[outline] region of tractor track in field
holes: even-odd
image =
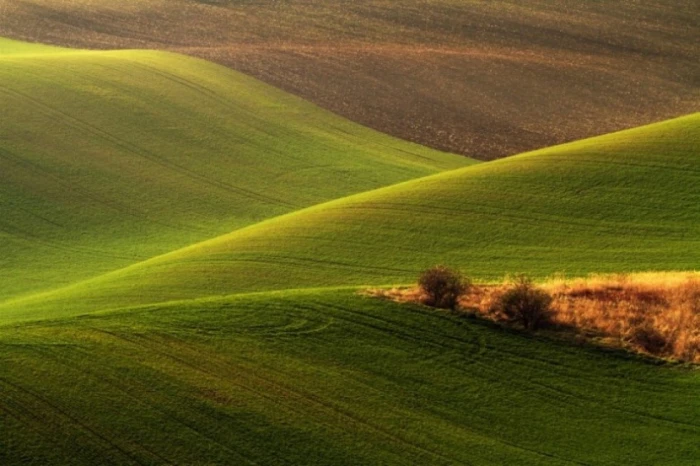
[[[158,68],[143,66],[138,60],[132,59],[125,59],[112,62],[110,61],[113,65],[117,63],[126,63],[127,66],[121,68],[117,66],[109,66],[103,61],[95,61],[90,65],[103,69],[120,76],[129,75],[131,66],[135,68],[139,66],[148,73],[151,73]],[[234,134],[228,131],[223,130],[219,125],[211,125],[206,129],[210,132],[219,136],[224,140],[233,140],[245,144],[252,145],[254,141],[250,138],[246,138],[243,134],[238,133]],[[118,80],[113,79],[103,78],[103,82],[107,83],[112,88],[117,89],[125,95],[129,95],[135,88],[121,85]],[[163,103],[162,99],[152,97],[149,101],[149,105],[156,106]],[[218,99],[215,104],[219,105],[225,99]],[[91,79],[96,79],[92,75]]]
[[[165,408],[154,399],[144,400],[144,394],[152,394],[152,388],[142,384],[134,384],[135,379],[129,379],[121,378],[117,378],[105,373],[87,369],[85,364],[71,363],[57,357],[45,348],[41,349],[33,349],[44,358],[50,359],[59,364],[80,374],[89,376],[94,380],[118,391],[127,397],[131,402],[154,410],[200,437],[217,445],[247,464],[258,464],[249,458],[199,429],[181,415],[176,414],[173,410]],[[146,448],[143,444],[139,444],[141,449],[148,454],[155,456],[166,464],[176,464],[151,449]],[[89,356],[89,352],[81,351],[83,355]],[[89,329],[98,333],[95,329]],[[166,392],[159,392],[163,395]],[[136,389],[141,387],[143,390]]]
[[[250,392],[259,394],[254,387],[258,387],[262,385],[267,385],[281,391],[280,393],[291,393],[305,400],[320,404],[328,409],[338,412],[363,425],[377,429],[392,437],[396,441],[406,442],[405,440],[396,438],[395,434],[391,434],[378,426],[371,424],[355,415],[321,400],[316,396],[271,379],[262,377],[257,372],[249,374],[256,382],[247,388]],[[397,332],[396,323],[389,320],[356,312],[339,306],[325,306],[339,311],[379,321],[379,325],[346,318],[340,319],[368,328],[402,339],[411,343],[425,344],[426,341],[412,336],[405,332]],[[507,446],[514,449],[545,457],[553,458],[567,463],[585,465],[585,463],[564,458],[552,454],[521,446],[494,436],[463,427],[473,434]],[[218,365],[212,369],[205,372],[222,380],[228,380],[222,378],[219,374],[226,373],[231,363],[215,356],[207,355],[207,361],[217,361]],[[193,363],[186,362],[181,356],[175,356],[161,349],[153,349],[154,339],[147,339],[152,344],[141,343],[146,350],[158,352],[163,355],[168,354],[174,359],[193,368],[198,367]],[[496,370],[490,369],[487,363],[480,364],[475,360],[468,360],[467,364],[478,364],[482,370],[488,371],[493,375],[489,378],[494,382],[511,384],[509,382],[503,381]],[[181,345],[176,348],[191,350],[191,344],[168,333],[160,337],[179,341]],[[457,347],[433,341],[429,342],[436,347],[438,351],[457,351]],[[466,342],[459,338],[451,337],[458,345],[462,345]],[[236,364],[234,374],[247,369]],[[273,402],[279,402],[278,398],[274,397],[264,396],[264,398]],[[445,335],[428,331],[427,334],[442,338]],[[308,411],[302,410],[294,411],[301,415],[308,415]],[[165,344],[161,343],[157,348],[169,348]],[[543,395],[542,399],[551,401],[551,397]],[[135,344],[134,341],[122,335],[121,337]],[[444,458],[446,462],[455,461],[454,459]],[[390,327],[382,326],[381,323],[390,324]],[[289,395],[281,395],[285,400]],[[460,363],[464,363],[465,359],[460,359]],[[283,377],[289,375],[280,372]],[[526,388],[531,385],[521,384]],[[420,330],[414,327],[408,328],[415,330]],[[565,403],[566,406],[571,406],[571,403]],[[473,342],[469,342],[470,346],[474,346]],[[197,352],[195,358],[200,357]],[[268,366],[268,370],[275,370]],[[422,333],[426,329],[420,329]],[[483,353],[480,349],[477,353]],[[317,418],[318,422],[323,419]],[[199,370],[203,370],[200,366]]]
[[[215,319],[177,319],[172,325],[138,330],[116,320],[104,327],[82,320],[73,330],[86,331],[86,340],[104,345],[103,359],[84,364],[93,350],[77,347],[58,351],[50,347],[30,347],[40,361],[48,361],[88,378],[91,382],[123,394],[119,402],[137,405],[136,411],[152,410],[189,430],[193,429],[237,451],[235,444],[210,429],[210,423],[220,422],[237,429],[236,416],[225,406],[253,414],[279,411],[268,420],[274,424],[281,419],[283,425],[299,423],[328,431],[329,438],[346,439],[362,435],[377,437],[383,451],[407,450],[417,460],[440,464],[470,464],[467,458],[437,450],[434,437],[422,441],[413,427],[420,414],[453,426],[457,435],[517,455],[564,464],[588,465],[597,463],[576,459],[553,447],[538,448],[531,440],[521,443],[487,423],[489,417],[474,413],[482,424],[468,424],[451,414],[451,406],[402,384],[400,378],[386,377],[392,370],[368,362],[348,369],[341,363],[344,352],[328,358],[319,353],[318,360],[297,351],[284,351],[293,339],[324,344],[341,335],[366,335],[367,342],[382,341],[383,346],[407,351],[425,349],[405,356],[411,368],[443,366],[454,377],[462,373],[475,380],[484,379],[477,385],[514,393],[513,404],[524,396],[536,403],[544,403],[552,413],[574,413],[578,423],[598,418],[595,413],[616,417],[631,425],[658,427],[691,437],[700,433],[700,426],[638,408],[616,398],[608,401],[596,398],[613,380],[613,394],[620,391],[613,372],[594,379],[591,395],[577,391],[577,380],[586,378],[585,368],[571,367],[564,361],[545,359],[536,346],[531,354],[520,351],[520,345],[500,347],[489,341],[478,324],[444,313],[411,306],[396,307],[395,312],[368,312],[318,296],[306,305],[284,300],[270,308],[273,320],[245,322],[249,317],[245,305],[237,319],[225,318],[223,326]],[[331,395],[320,392],[310,379],[302,377],[297,384],[296,360],[321,371],[329,364],[329,377],[348,377],[347,395],[369,396],[373,403],[391,395],[396,402],[386,415],[388,420],[410,413],[404,433],[368,416],[372,403],[357,411]],[[217,337],[227,332],[259,343],[264,354],[257,358],[257,344],[239,356],[220,351]],[[153,381],[161,380],[159,373],[172,374],[175,380],[162,377],[163,384],[179,388],[172,393],[148,382],[149,377],[132,378],[124,370],[132,366],[153,371]],[[116,353],[131,363],[114,365],[123,368],[119,374],[105,370]],[[646,387],[652,399],[655,391],[664,391],[664,384]],[[69,410],[67,404],[51,399],[59,409]],[[197,403],[214,404],[220,408],[207,409]],[[323,323],[312,317],[323,315],[329,318]],[[367,376],[380,381],[369,387]],[[406,313],[420,319],[400,319]],[[315,335],[328,330],[331,337]],[[67,380],[71,374],[59,369]],[[438,319],[431,324],[423,319]],[[446,390],[458,389],[447,384]],[[281,465],[285,456],[276,459]],[[280,351],[281,361],[274,355]],[[210,335],[207,330],[219,331]]]
[[[118,453],[132,464],[145,465],[126,450],[111,440],[100,433],[92,427],[45,397],[21,385],[11,382],[4,377],[0,376],[0,382],[21,393],[25,394],[31,398],[38,401],[60,417],[65,419],[75,426],[87,433],[102,444],[108,447],[108,449]],[[112,464],[121,464],[116,462]]]
[[[123,256],[111,254],[103,250],[88,248],[82,246],[70,245],[64,244],[58,241],[53,241],[42,238],[34,234],[28,230],[22,229],[13,225],[4,224],[0,222],[0,229],[6,234],[22,241],[41,245],[49,249],[71,253],[77,253],[90,256],[98,256],[105,259],[114,259],[130,261],[128,265],[146,260],[148,258],[139,258],[128,256]]]
[[[149,65],[140,61],[132,61],[131,65],[145,70],[177,85],[186,87],[196,93],[206,97],[227,109],[234,115],[246,115],[245,119],[236,119],[239,123],[244,124],[252,131],[262,134],[271,141],[282,139],[280,132],[292,135],[294,131],[284,126],[275,125],[276,132],[269,130],[270,123],[257,115],[246,105],[237,105],[235,101],[225,98],[220,94],[189,79],[184,76]],[[267,149],[273,151],[281,157],[301,162],[304,160],[287,151],[278,150],[273,148]],[[322,144],[332,150],[337,150],[337,147],[326,142],[326,137],[313,141],[317,146]],[[316,124],[316,127],[325,129],[330,128],[336,132],[335,137],[341,132],[348,135],[352,134],[331,125],[326,128]],[[269,197],[270,201],[295,209],[299,207],[290,204],[286,204],[280,199]],[[346,138],[352,148],[357,145],[359,141]],[[251,144],[255,144],[253,138],[244,140]],[[253,194],[263,196],[258,191]]]
[[[142,221],[147,221],[154,224],[178,231],[186,230],[201,233],[201,230],[184,225],[172,225],[152,219],[144,213],[137,210],[132,206],[124,206],[113,202],[68,182],[35,163],[17,155],[11,153],[5,149],[0,149],[0,155],[13,161],[17,164],[27,167],[43,176],[49,176],[63,189],[77,194],[81,197],[89,199],[98,204],[103,205],[113,210]],[[141,155],[138,148],[134,149],[130,143],[124,142],[94,126],[80,120],[60,110],[54,108],[19,91],[0,86],[0,91],[15,95],[24,100],[30,102],[38,108],[43,110],[46,115],[50,118],[57,116],[68,126],[78,131],[89,133],[115,146],[124,149],[136,155]],[[167,167],[167,165],[159,164]]]
[[[677,167],[668,164],[664,165],[652,163],[632,162],[628,160],[624,162],[620,161],[616,161],[612,159],[605,160],[605,165],[620,167],[630,167],[646,169],[652,169],[661,171],[682,173],[685,174],[691,173],[700,177],[700,169],[698,169],[689,164],[687,166]],[[556,157],[562,160],[572,161],[575,163],[586,164],[600,169],[602,161],[594,159],[586,159],[585,156],[576,155],[575,157]],[[659,148],[659,152],[663,151],[663,143]],[[552,159],[557,156],[551,156]]]
[[[7,159],[16,164],[36,173],[43,178],[49,178],[65,192],[75,193],[76,197],[88,200],[130,217],[177,231],[189,230],[189,231],[201,233],[201,230],[184,225],[173,225],[150,218],[143,212],[139,211],[132,206],[127,206],[116,203],[97,195],[93,192],[84,189],[75,184],[72,184],[36,163],[14,154],[5,149],[0,148],[0,157]]]
[[[307,392],[299,390],[260,375],[243,366],[238,365],[209,354],[208,363],[217,362],[216,370],[204,368],[200,361],[199,365],[188,361],[181,356],[176,356],[166,350],[171,348],[163,343],[159,343],[154,340],[133,339],[109,331],[93,329],[120,339],[149,351],[155,352],[195,371],[200,372],[226,383],[230,383],[254,396],[274,405],[283,406],[285,410],[304,417],[310,414],[308,410],[302,409],[296,405],[281,401],[295,398],[315,410],[321,410],[314,415],[316,422],[333,430],[344,432],[347,430],[327,421],[328,413],[334,413],[331,417],[340,416],[344,421],[362,426],[398,444],[441,459],[447,464],[454,464],[455,459],[445,457],[438,453],[415,444],[406,440],[387,430],[369,422],[352,413]],[[245,373],[250,382],[236,381],[220,375],[227,372],[239,374]],[[189,349],[190,344],[167,333],[166,338],[173,340],[179,340],[181,344],[178,349]],[[279,393],[280,397],[264,394],[256,387],[267,386],[270,392]],[[457,463],[467,464],[459,461]]]
[[[216,181],[193,170],[159,156],[147,150],[134,145],[126,140],[113,135],[95,126],[88,123],[15,90],[7,88],[0,88],[15,94],[21,98],[34,104],[38,107],[43,109],[49,117],[58,115],[69,126],[80,132],[88,133],[127,152],[145,159],[188,178],[192,179],[205,186],[210,186],[254,200],[273,205],[279,205],[294,209],[297,207],[292,204],[273,198],[220,181]]]
[[[573,221],[573,219],[565,220],[561,217],[555,218],[549,215],[529,211],[525,214],[518,214],[522,209],[500,209],[490,208],[485,205],[471,204],[475,208],[466,208],[462,206],[458,208],[446,208],[435,205],[426,205],[391,202],[365,202],[354,204],[349,204],[337,207],[333,206],[327,208],[328,211],[379,211],[404,213],[409,212],[429,216],[456,218],[461,215],[466,216],[492,218],[506,218],[512,220],[514,224],[522,225],[529,224],[539,226],[547,224],[570,228],[578,232],[583,228],[616,231],[612,229],[613,223],[583,218]],[[656,225],[643,226],[637,223],[634,226],[636,231],[643,231],[650,234],[657,233],[662,226]],[[669,233],[674,231],[669,229]]]
[[[263,257],[249,258],[242,257],[222,258],[191,259],[186,257],[183,259],[178,259],[177,263],[188,264],[216,264],[221,263],[225,264],[236,263],[267,264],[278,265],[283,264],[299,266],[303,268],[311,268],[311,266],[323,266],[327,268],[352,269],[359,270],[371,270],[402,273],[411,272],[413,270],[389,267],[377,266],[360,265],[344,262],[319,259],[315,259],[308,257],[289,256],[277,255],[267,255]],[[151,264],[155,267],[172,265],[166,262]]]
[[[486,341],[480,337],[476,342],[446,335],[436,332],[432,332],[423,327],[417,327],[402,325],[389,319],[369,315],[340,306],[332,305],[325,303],[318,303],[323,309],[333,309],[336,317],[351,324],[359,325],[360,327],[372,329],[384,335],[388,334],[393,338],[398,338],[413,344],[417,344],[423,347],[427,344],[434,346],[438,352],[444,351],[465,356],[460,347],[466,344],[476,349],[470,353],[478,357],[466,359],[462,357],[458,359],[460,366],[466,365],[477,364],[483,369],[490,369],[487,363],[479,364],[478,360],[487,351]],[[533,449],[527,448],[499,438],[487,436],[490,440],[504,444],[512,448],[574,464],[586,465],[587,463],[571,460]],[[414,337],[412,333],[403,329],[418,331],[435,337],[431,342],[423,338]],[[503,383],[496,370],[491,370],[491,381]],[[295,305],[295,309],[318,311],[317,308],[306,307]],[[337,312],[349,314],[356,318],[337,317]],[[454,341],[455,345],[440,343],[446,338]],[[379,322],[372,324],[357,318],[358,317]],[[482,433],[469,429],[474,434],[480,436],[486,436]],[[540,383],[540,388],[552,388]],[[571,403],[565,403],[566,406],[571,406]],[[543,396],[546,401],[549,397]]]
[[[5,414],[12,417],[16,421],[23,426],[28,429],[38,437],[57,448],[61,448],[62,447],[61,443],[52,436],[47,434],[44,429],[37,427],[36,423],[27,421],[26,417],[30,417],[36,421],[43,421],[43,419],[39,416],[28,410],[25,406],[18,402],[16,407],[14,409],[7,405],[13,401],[9,396],[4,396],[2,400],[0,400],[0,422],[2,420],[1,415]],[[42,426],[46,426],[44,422],[42,422]]]
[[[268,139],[273,141],[281,138],[280,134],[268,130],[270,123],[257,115],[244,105],[237,105],[234,101],[225,98],[216,92],[182,76],[165,70],[154,67],[139,61],[133,61],[133,66],[139,67],[166,80],[187,88],[198,94],[205,96],[230,111],[232,115],[239,115],[243,114],[246,116],[245,120],[239,118],[239,122],[248,126],[251,130],[265,135]],[[266,196],[258,192],[248,191],[253,196],[258,196],[262,199],[267,199],[268,202],[275,203],[294,209],[299,207],[276,198]],[[282,151],[276,151],[278,154],[287,158],[299,161],[300,159],[289,153]],[[294,133],[290,130],[281,126],[277,126],[277,128],[290,134]],[[259,122],[254,126],[253,121]]]
[[[545,390],[549,394],[541,396],[543,400],[552,400],[551,394],[556,394],[565,405],[574,406],[592,405],[597,409],[603,408],[620,412],[635,417],[660,421],[683,427],[688,431],[700,433],[700,424],[693,424],[632,409],[623,408],[588,397],[584,397],[550,385],[529,380],[525,383],[511,380],[504,382],[498,371],[480,358],[465,361],[471,364],[478,365],[483,372],[493,375],[489,378],[493,382],[521,385],[526,393],[529,385]],[[390,319],[375,316],[334,305],[322,305],[325,307],[386,324],[383,326],[364,322],[352,319],[345,319],[352,323],[393,335],[405,335],[405,332],[397,332],[396,325],[401,325]],[[507,355],[518,360],[519,366],[530,361],[537,361],[538,365],[532,368],[536,369],[543,364],[551,365],[550,361],[525,357],[521,354],[510,352],[494,347],[489,347],[485,341],[478,343],[485,345],[476,352],[480,356],[484,356],[490,351]],[[409,328],[423,335],[432,335],[437,341],[452,340],[457,344],[473,343],[459,338],[432,331],[427,327],[407,327],[403,324],[401,328]],[[432,342],[439,348],[453,351],[458,349],[447,344]],[[415,338],[421,344],[425,344],[427,340]],[[574,379],[578,377],[568,376]]]

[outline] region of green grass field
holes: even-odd
[[[623,354],[540,339],[435,311],[357,296],[351,291],[311,291],[250,295],[221,300],[201,301],[0,329],[0,432],[0,463],[5,464],[335,464],[483,464],[692,465],[699,459],[700,379],[697,372],[661,366]]]
[[[3,315],[10,319],[82,312],[92,310],[244,292],[326,286],[410,284],[424,268],[436,263],[447,263],[478,279],[497,279],[509,273],[523,272],[538,277],[559,273],[578,276],[594,272],[615,272],[657,270],[695,270],[700,262],[700,173],[697,169],[700,155],[700,114],[663,123],[452,171],[341,199],[275,218],[56,292],[0,304]]]
[[[0,301],[22,294],[68,284],[112,270],[285,213],[321,202],[472,163],[469,159],[437,152],[379,134],[344,120],[303,101],[223,67],[198,60],[160,52],[84,52],[42,47],[0,39],[0,159],[2,216],[0,222]]]
[[[139,51],[93,52],[35,46],[0,39],[0,460],[0,465],[301,464],[478,464],[693,465],[700,459],[700,372],[688,367],[519,332],[462,316],[360,296],[358,288],[413,282],[423,268],[443,261],[482,281],[521,271],[536,276],[643,270],[695,270],[700,262],[700,114],[483,164],[397,140],[341,119],[295,97],[217,65],[168,53]]]

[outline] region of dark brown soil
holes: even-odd
[[[0,36],[86,48],[162,48],[214,60],[304,97],[339,114],[379,130],[438,148],[487,159],[657,121],[700,110],[700,3],[694,0],[580,1],[565,0],[509,1],[406,0],[402,2],[374,0],[336,1],[127,0],[116,2],[105,0],[0,0]]]

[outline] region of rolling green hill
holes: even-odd
[[[272,219],[58,291],[0,304],[5,319],[46,316],[167,301],[246,292],[309,287],[409,283],[427,266],[442,262],[454,265],[477,279],[492,279],[520,271],[539,277],[560,272],[575,276],[592,272],[615,272],[645,270],[695,270],[700,261],[700,113],[679,119],[448,172],[345,198]]]
[[[551,465],[693,465],[700,456],[700,373],[656,364],[627,355],[537,338],[484,323],[421,308],[357,296],[351,291],[312,291],[247,295],[221,300],[200,301],[0,329],[0,463],[7,465],[255,464],[268,465],[292,464]]]
[[[700,114],[482,164],[390,138],[344,120],[278,90],[214,64],[159,51],[89,52],[0,40],[0,465],[293,464],[587,464],[695,464],[700,456],[700,378],[697,371],[617,352],[521,333],[467,317],[360,296],[357,287],[412,282],[422,268],[444,261],[483,281],[520,270],[539,277],[550,274],[699,268],[700,252]]]
[[[0,174],[0,301],[19,295],[62,286],[126,266],[253,223],[325,201],[472,163],[463,157],[441,153],[382,135],[344,120],[299,99],[223,67],[192,58],[167,53],[138,51],[88,52],[40,46],[0,39]]]

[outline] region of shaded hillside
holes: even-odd
[[[488,2],[441,0],[435,2],[368,0],[349,2],[313,0],[247,2],[186,0],[177,2],[158,0],[115,2],[88,0],[78,3],[53,0],[0,0],[0,34],[23,39],[84,47],[109,48],[156,48],[177,50],[223,63],[311,100],[332,111],[379,130],[442,149],[488,159],[636,126],[696,111],[700,106],[697,24],[700,8],[695,0],[660,1],[656,0],[584,2],[569,0],[540,0],[524,4],[514,0]]]
[[[698,372],[660,366],[619,353],[607,353],[507,331],[486,324],[420,308],[360,297],[353,292],[328,290],[241,296],[233,299],[184,303],[92,317],[0,328],[0,432],[0,463],[10,465],[253,464],[391,465],[396,464],[447,465],[543,465],[692,464],[699,454],[700,380]]]
[[[56,292],[0,304],[5,319],[46,317],[133,305],[253,291],[344,285],[374,285],[412,282],[421,270],[436,263],[448,263],[479,279],[494,279],[509,273],[523,272],[540,277],[560,272],[576,276],[592,272],[617,272],[643,270],[696,270],[700,264],[700,173],[698,166],[700,131],[700,113],[687,117],[448,172],[341,199],[272,219]]]
[[[471,163],[462,157],[441,153],[380,134],[340,118],[302,100],[223,67],[192,58],[159,52],[77,52],[34,46],[0,39],[0,177],[0,300],[24,293],[61,286],[115,269],[269,218],[322,202]]]

